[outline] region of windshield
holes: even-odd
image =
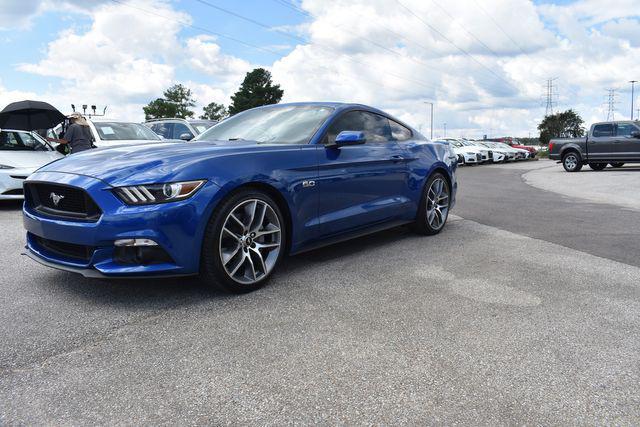
[[[192,127],[196,130],[197,134],[201,134],[215,124],[217,122],[199,122],[195,123],[191,122]]]
[[[332,112],[333,108],[322,106],[293,106],[289,105],[250,110],[229,118],[207,130],[195,139],[200,140],[249,140],[261,143],[299,144],[307,144],[316,131]]]
[[[159,140],[161,138],[147,127],[137,123],[113,122],[94,122],[95,127],[101,140],[113,141],[118,140]]]
[[[0,132],[0,151],[50,151],[48,145],[39,137],[29,132],[23,131],[6,131],[4,130]]]

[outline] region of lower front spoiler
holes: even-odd
[[[104,274],[93,268],[79,268],[60,264],[46,260],[31,252],[28,248],[22,254],[43,265],[52,268],[60,270],[79,274],[87,278],[106,279],[112,280],[115,279],[125,279],[129,280],[134,279],[169,278],[176,277],[194,276],[198,273],[193,273],[173,274],[169,273],[165,274],[155,274],[145,275],[141,274],[131,275],[110,275]]]

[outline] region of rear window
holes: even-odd
[[[593,131],[592,136],[595,137],[606,137],[613,136],[613,125],[611,124],[601,124],[599,125],[595,125]]]

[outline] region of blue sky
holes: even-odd
[[[71,103],[107,105],[114,118],[141,120],[142,106],[160,95],[170,84],[181,83],[193,89],[199,108],[211,101],[227,104],[247,71],[259,66],[267,68],[285,91],[285,101],[324,100],[362,102],[386,109],[418,127],[427,127],[423,101],[435,101],[439,129],[446,121],[450,133],[468,136],[533,133],[545,110],[542,88],[547,78],[556,77],[553,102],[556,109],[575,108],[588,121],[605,119],[604,98],[607,88],[616,88],[618,116],[622,119],[630,99],[628,80],[640,78],[635,72],[640,54],[640,21],[634,0],[529,1],[525,0],[141,0],[22,0],[0,10],[0,44],[3,60],[0,64],[0,104],[27,97],[47,100],[65,111]],[[265,24],[266,29],[232,14]]]

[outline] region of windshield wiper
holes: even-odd
[[[236,137],[234,138],[229,138],[228,141],[236,141],[240,140],[242,141],[246,140],[244,138]]]

